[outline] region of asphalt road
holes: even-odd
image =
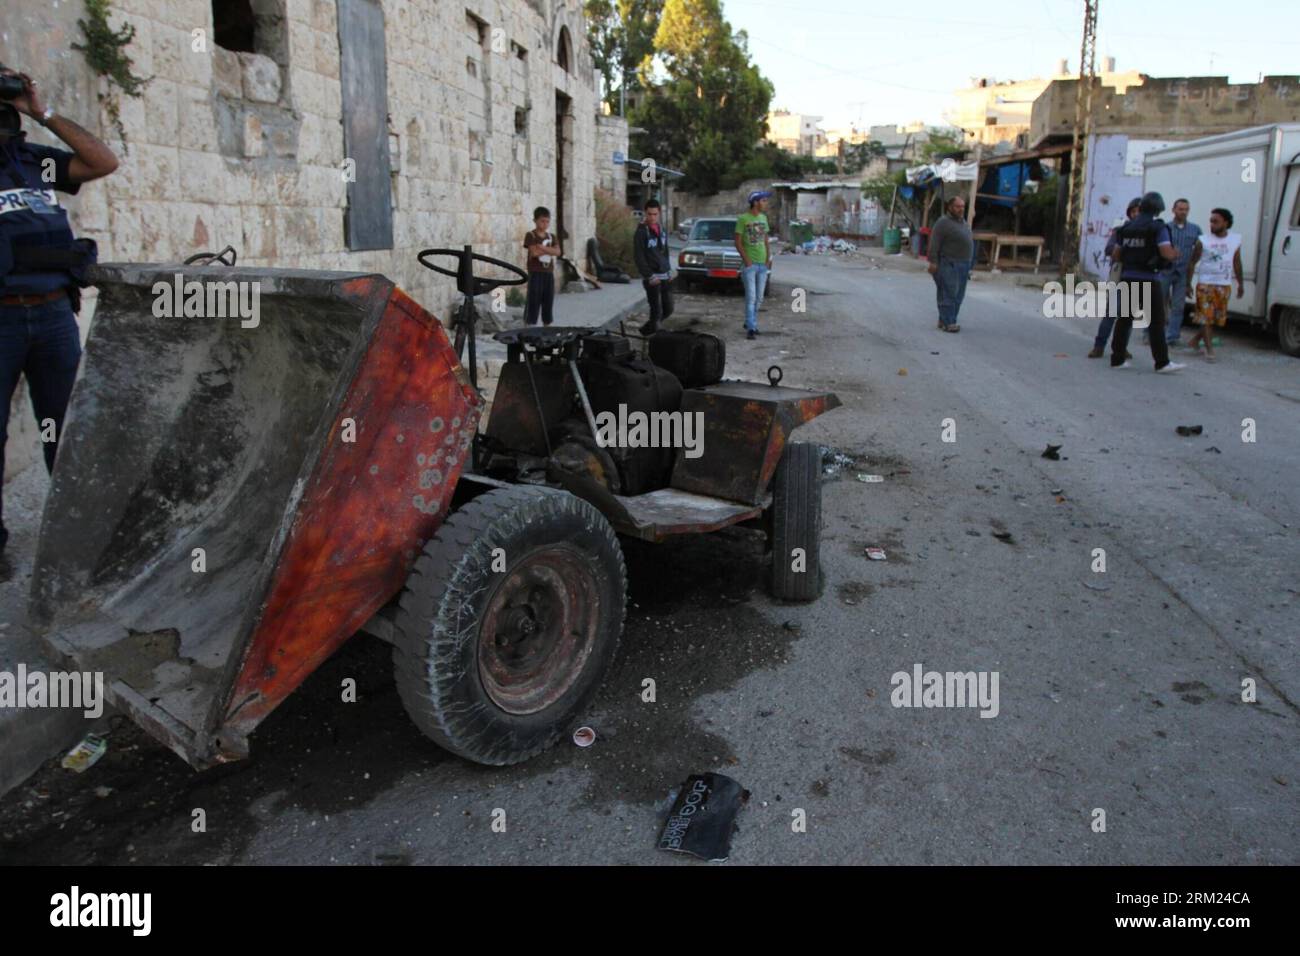
[[[357,638],[310,679],[253,736],[251,760],[199,775],[128,726],[113,733],[110,754],[81,777],[50,767],[0,801],[0,858],[9,862],[602,863],[688,864],[654,849],[668,793],[690,772],[724,771],[752,791],[730,857],[736,863],[1300,863],[1300,717],[1295,645],[1300,591],[1300,384],[1300,365],[1255,335],[1228,334],[1218,364],[1158,377],[1135,342],[1136,368],[1119,372],[1086,358],[1092,323],[1043,318],[1041,293],[986,279],[971,284],[958,336],[934,329],[933,286],[923,272],[861,259],[782,257],[757,342],[743,340],[738,298],[682,295],[678,323],[716,331],[729,340],[729,375],[759,379],[778,362],[788,384],[836,390],[845,406],[805,426],[801,438],[835,447],[856,460],[824,485],[823,597],[810,605],[779,605],[762,591],[762,544],[746,531],[628,549],[632,601],[620,655],[588,718],[599,739],[586,751],[566,744],[521,767],[489,770],[450,758],[422,739],[400,709],[385,645]],[[997,673],[998,715],[983,719],[977,709],[892,707],[892,674],[923,670]],[[360,701],[340,703],[342,678],[357,678]],[[794,286],[808,291],[806,313],[789,311]],[[643,678],[656,679],[657,702],[641,702]],[[1047,442],[1063,445],[1059,462],[1039,457]],[[1201,436],[1176,436],[1177,424],[1202,424]],[[1242,419],[1253,418],[1257,441],[1242,441]],[[1243,702],[1243,679],[1254,681],[1256,703]],[[868,561],[865,547],[884,547],[886,561]],[[194,809],[205,813],[206,833],[193,832]],[[1096,548],[1105,549],[1106,572],[1093,571]],[[491,827],[495,809],[505,810],[505,833]],[[945,418],[955,426],[955,442],[941,440]],[[791,827],[801,809],[807,832]]]

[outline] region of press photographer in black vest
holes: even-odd
[[[1111,366],[1115,368],[1130,368],[1133,362],[1126,355],[1137,303],[1143,303],[1150,316],[1149,342],[1156,373],[1171,373],[1184,369],[1184,365],[1169,361],[1168,343],[1165,337],[1166,310],[1163,290],[1159,283],[1160,273],[1167,270],[1178,257],[1167,224],[1156,217],[1166,208],[1162,196],[1156,192],[1149,192],[1141,198],[1138,215],[1116,230],[1112,258],[1123,264],[1120,281],[1128,286],[1126,314],[1117,317],[1113,336]]]
[[[46,465],[52,472],[57,444],[81,354],[79,333],[75,318],[86,269],[96,259],[93,241],[76,239],[56,192],[76,194],[81,184],[113,173],[119,160],[103,142],[44,103],[38,84],[27,75],[0,65],[0,483],[11,401],[21,374],[26,377],[38,427],[54,438],[42,443]],[[69,146],[71,151],[27,143],[22,127],[22,115],[42,125]],[[3,548],[8,537],[0,506],[0,573],[3,573]]]

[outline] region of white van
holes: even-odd
[[[1144,191],[1160,191],[1168,208],[1179,198],[1189,199],[1192,209],[1191,219],[1207,231],[1210,209],[1222,206],[1234,215],[1233,232],[1240,233],[1245,297],[1232,296],[1229,307],[1231,315],[1274,328],[1282,351],[1300,357],[1300,123],[1256,127],[1182,143],[1145,154]]]

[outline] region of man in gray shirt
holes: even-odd
[[[927,257],[929,261],[928,270],[937,284],[938,328],[946,332],[960,332],[957,317],[964,295],[974,256],[975,247],[972,233],[965,220],[965,201],[960,195],[947,200],[944,215],[935,224],[930,234]]]

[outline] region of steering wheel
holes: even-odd
[[[514,264],[476,253],[467,245],[461,250],[439,248],[422,250],[416,255],[420,264],[434,271],[457,279],[457,288],[463,295],[474,296],[491,291],[498,287],[520,285],[528,282],[528,274]],[[504,269],[518,276],[514,279],[480,277],[473,274],[473,263],[476,260]],[[457,270],[448,269],[428,260],[440,256],[457,258]]]

